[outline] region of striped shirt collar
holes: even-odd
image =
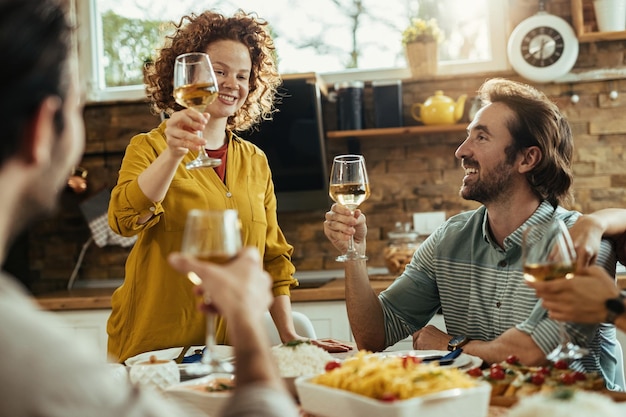
[[[529,226],[549,221],[555,217],[556,209],[546,200],[544,200],[530,217],[519,227],[504,239],[504,250],[508,250],[512,247],[522,245],[522,234],[524,229]],[[498,249],[499,245],[494,241],[489,232],[488,215],[487,209],[483,206],[484,212],[482,227],[483,239],[489,244]]]

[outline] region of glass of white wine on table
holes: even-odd
[[[523,230],[523,266],[524,278],[529,281],[546,281],[558,279],[573,279],[576,265],[576,254],[573,242],[566,225],[563,221],[556,219],[549,222],[529,226]],[[579,346],[571,342],[564,322],[559,322],[560,343],[552,352],[547,355],[547,359],[553,362],[561,360],[569,361],[581,358],[588,353],[588,349]]]
[[[193,109],[201,113],[205,111],[206,107],[216,99],[218,94],[218,86],[216,77],[210,60],[208,54],[199,52],[193,52],[180,55],[176,58],[174,69],[174,97],[176,102],[180,105],[184,107]],[[214,167],[221,165],[221,160],[217,158],[212,158],[208,156],[204,148],[201,148],[197,157],[186,165],[187,169]],[[198,130],[197,135],[202,137],[202,132]]]
[[[335,156],[332,165],[329,186],[329,196],[336,202],[347,207],[353,213],[370,195],[370,187],[364,157],[361,155],[354,155],[351,154]],[[351,236],[348,242],[348,248],[345,254],[340,255],[335,260],[339,262],[345,262],[353,260],[368,260],[367,256],[359,254],[355,249],[353,236]]]
[[[188,212],[185,226],[181,248],[182,253],[193,256],[198,259],[219,264],[224,264],[235,258],[241,250],[242,245],[240,221],[236,210],[205,210],[195,209]],[[229,362],[219,359],[215,352],[215,322],[216,318],[214,313],[207,313],[206,345],[200,362],[189,365],[186,369],[186,373],[190,375],[206,375],[212,373],[231,373],[234,369],[233,365]],[[203,282],[195,273],[190,272],[187,278],[194,284],[199,285]],[[204,293],[204,302],[210,305],[210,294]]]

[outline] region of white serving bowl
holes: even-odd
[[[471,388],[458,388],[409,399],[390,402],[385,402],[339,389],[332,388],[310,382],[312,377],[301,377],[296,379],[295,383],[302,409],[308,413],[328,417],[413,417],[417,416],[440,417],[447,417],[457,415],[463,415],[463,417],[487,417],[491,390],[491,386],[485,382],[480,382],[478,386]]]
[[[154,357],[147,361],[137,362],[130,367],[129,376],[131,382],[145,387],[158,389],[162,390],[170,386],[180,382],[180,372],[176,363],[172,360],[160,360]]]
[[[234,374],[226,374],[216,373],[199,378],[190,380],[171,386],[164,391],[165,395],[179,401],[191,404],[198,409],[213,417],[221,415],[222,410],[228,401],[232,396],[232,391],[211,392],[200,389],[202,387],[208,386],[216,380],[220,380],[225,379],[230,381],[234,380]]]

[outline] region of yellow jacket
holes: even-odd
[[[205,345],[205,316],[197,310],[198,301],[192,291],[193,286],[185,276],[174,271],[167,262],[167,254],[180,249],[187,212],[192,208],[211,209],[237,209],[241,221],[243,245],[257,247],[262,257],[265,270],[273,277],[273,295],[290,295],[290,287],[298,283],[293,277],[295,269],[291,261],[292,247],[287,242],[277,222],[274,188],[266,155],[255,145],[228,132],[229,140],[224,184],[213,169],[186,170],[185,166],[196,154],[189,153],[179,165],[166,196],[162,202],[151,202],[139,188],[137,178],[167,146],[164,132],[165,122],[150,132],[133,137],[127,148],[119,174],[118,183],[112,191],[108,214],[109,223],[113,230],[123,236],[139,235],[126,261],[124,283],[114,293],[112,299],[112,312],[107,325],[109,354],[121,361],[140,353],[171,347]],[[225,321],[219,318],[217,328],[217,343],[227,343]],[[137,224],[137,219],[151,212],[154,216],[144,224]]]

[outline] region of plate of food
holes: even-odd
[[[383,355],[408,356],[416,358],[423,362],[427,362],[438,363],[436,358],[445,356],[450,353],[449,351],[431,350],[405,350],[401,351],[392,351],[379,353]],[[453,368],[468,369],[481,366],[483,361],[479,358],[468,354],[462,353],[450,363],[440,366]]]
[[[354,417],[375,416],[406,417],[420,415],[434,417],[454,415],[463,410],[465,417],[486,417],[488,409],[491,386],[487,382],[476,380],[459,369],[441,367],[435,364],[427,364],[411,360],[406,360],[407,356],[374,354],[365,351],[361,351],[321,374],[314,376],[298,377],[295,382],[302,408],[307,413],[332,417]]]
[[[182,401],[192,405],[206,413],[209,416],[216,416],[221,414],[223,408],[231,397],[235,386],[235,377],[231,374],[224,374],[216,373],[207,376],[182,382],[169,387],[163,392],[167,396],[173,398],[178,401]]]
[[[181,381],[197,378],[197,375],[187,373],[187,368],[200,360],[204,346],[191,346],[182,355],[184,348],[182,347],[170,348],[142,353],[127,359],[124,363],[129,367],[137,363],[148,361],[153,357],[158,360],[173,360],[177,361],[178,365],[180,372]],[[214,352],[219,359],[227,361],[234,361],[234,347],[227,345],[215,345]],[[184,363],[178,363],[180,360]]]
[[[129,358],[124,362],[127,366],[131,366],[136,363],[149,360],[153,356],[160,360],[174,360],[187,362],[183,359],[188,358],[197,357],[199,361],[204,346],[192,346],[187,349],[182,357],[183,347],[170,348],[142,353]],[[224,345],[216,345],[214,348],[214,352],[220,359],[229,361],[234,359],[234,349],[232,346]],[[182,363],[178,365],[183,368],[188,364],[186,363]]]
[[[524,366],[515,355],[511,355],[506,360],[492,364],[488,369],[473,368],[466,370],[469,375],[481,381],[487,382],[492,386],[491,405],[510,407],[518,403],[520,399],[539,394],[551,394],[557,392],[569,392],[578,391],[595,392],[610,398],[615,402],[626,402],[626,393],[609,391],[605,387],[605,383],[601,375],[596,372],[585,373],[571,369],[566,361],[558,361],[547,366]]]

